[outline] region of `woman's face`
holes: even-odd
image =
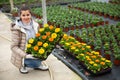
[[[28,23],[31,21],[31,14],[29,10],[24,10],[22,11],[21,12],[20,17],[23,23],[27,24]]]

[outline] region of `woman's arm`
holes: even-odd
[[[18,54],[22,57],[24,57],[28,54],[24,53],[26,52],[24,51],[21,49],[20,48],[20,43],[22,36],[20,34],[22,33],[20,31],[15,29],[11,29],[12,35],[12,40],[11,49],[13,53]]]

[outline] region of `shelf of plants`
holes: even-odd
[[[120,1],[118,0],[112,0],[108,2],[111,2],[109,3],[116,4],[120,4]]]
[[[70,9],[66,7],[58,6],[51,6],[47,7],[47,13],[48,23],[59,27],[62,27],[65,32],[67,32],[69,30],[73,30],[79,28],[87,27],[92,26],[103,25],[105,23],[102,18],[96,15],[96,16],[91,15],[93,14],[84,13],[86,12],[81,12],[77,10],[73,9]],[[41,18],[42,16],[42,9],[40,8],[36,8],[32,10],[35,17],[36,16],[37,18]],[[42,24],[41,21],[42,20],[38,21],[41,25]],[[107,22],[106,24],[108,24]]]
[[[94,14],[99,14],[97,15],[104,16],[106,19],[107,17],[114,20],[120,20],[120,14],[119,16],[120,12],[120,5],[118,4],[103,3],[98,2],[88,2],[84,3],[80,3],[71,5],[68,6],[71,8],[75,8],[75,9],[87,12]]]

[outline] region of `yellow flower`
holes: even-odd
[[[67,36],[67,34],[63,34],[63,36]]]
[[[109,60],[104,61],[109,63],[111,61]]]
[[[79,49],[75,49],[75,52],[79,52]]]
[[[44,30],[44,28],[40,28],[39,31],[39,32],[43,32]]]
[[[64,34],[63,39],[67,39],[66,40],[69,38],[67,37],[69,36],[65,35]]]
[[[91,46],[86,46],[87,48],[91,48]]]
[[[105,61],[105,58],[101,58],[102,61]]]
[[[70,35],[69,38],[73,39],[72,35],[71,37]]]
[[[77,48],[73,46],[72,45],[71,49],[74,50]]]
[[[87,59],[91,57],[87,56],[86,56]]]
[[[46,48],[48,45],[48,43],[44,43],[43,46],[44,47]]]
[[[34,41],[34,39],[32,37],[30,40],[29,38],[29,42],[31,45]]]
[[[25,47],[30,48],[31,46],[31,44],[27,44],[27,46]]]
[[[69,43],[65,43],[65,45],[69,46],[70,44]]]
[[[55,31],[56,33],[60,32],[60,28],[56,28]]]
[[[80,54],[80,56],[84,56],[84,54]]]
[[[80,44],[80,42],[78,41],[76,41],[76,44]]]
[[[90,52],[94,54],[96,52],[94,51]]]
[[[45,51],[42,47],[40,50],[39,48],[39,53],[42,54],[44,54]]]
[[[94,52],[95,55],[99,55],[99,52]]]
[[[92,61],[88,62],[91,64],[94,64],[94,62]]]
[[[99,66],[96,64],[96,63],[92,65],[94,66]]]
[[[57,36],[57,34],[56,33],[52,33],[51,37],[54,38],[58,37]]]
[[[48,24],[44,24],[44,27],[49,27],[49,25]]]

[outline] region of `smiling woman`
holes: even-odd
[[[11,26],[12,38],[12,42],[11,47],[12,53],[11,62],[17,67],[18,67],[21,73],[28,73],[27,67],[30,67],[35,69],[36,68],[42,70],[48,70],[48,66],[45,66],[41,64],[42,60],[35,58],[30,54],[26,52],[26,48],[29,47],[31,47],[30,43],[29,45],[27,45],[25,44],[29,41],[31,43],[32,43],[35,41],[31,38],[35,38],[36,34],[37,33],[38,33],[39,28],[38,23],[35,22],[32,18],[31,12],[29,8],[24,5],[20,10],[19,15],[20,19],[16,20],[15,25],[13,26]],[[36,51],[38,50],[38,46],[35,46],[34,49]],[[41,34],[37,35],[37,36],[41,36],[39,35]]]

